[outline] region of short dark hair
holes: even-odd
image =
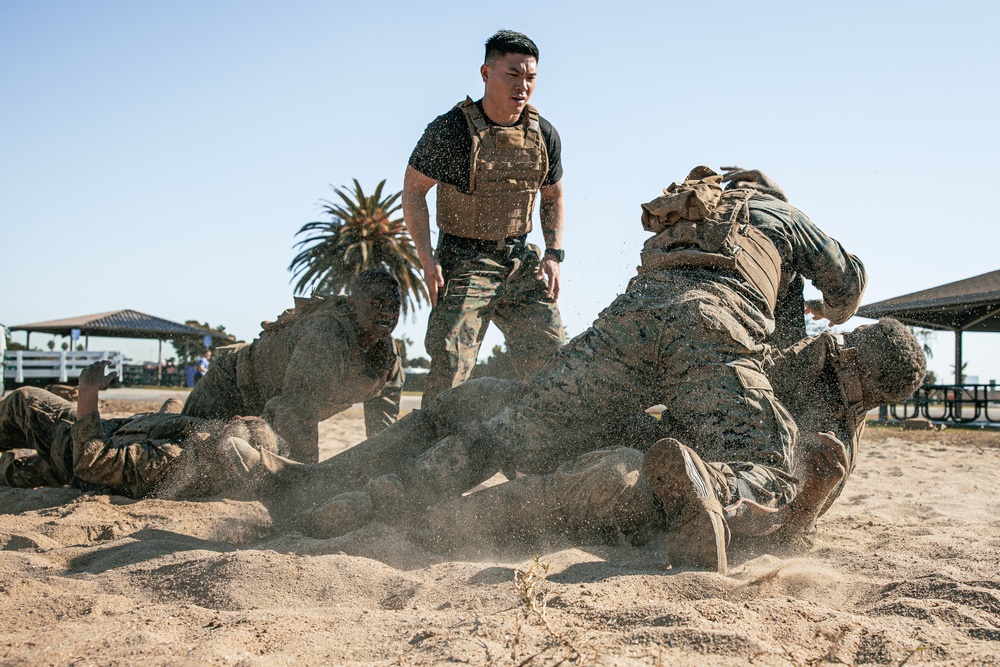
[[[398,291],[400,290],[400,285],[396,278],[387,270],[383,268],[371,268],[360,272],[350,283],[349,293],[353,294],[359,291],[368,293],[372,292],[373,288],[382,287]]]
[[[844,334],[845,345],[856,349],[859,365],[866,385],[863,389],[867,395],[878,401],[875,405],[905,400],[921,385],[926,374],[926,359],[921,346],[911,331],[899,321],[891,318],[881,318],[877,324],[865,326]]]
[[[485,58],[484,62],[488,63],[491,58],[500,57],[513,53],[531,56],[538,60],[539,56],[538,48],[532,40],[522,33],[510,30],[500,29],[485,42]]]

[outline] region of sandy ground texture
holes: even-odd
[[[0,491],[0,665],[173,665],[480,664],[525,665],[586,664],[635,665],[1000,664],[1000,521],[995,510],[1000,437],[996,432],[905,432],[869,428],[856,473],[833,510],[821,519],[815,547],[800,558],[730,556],[730,575],[666,569],[658,549],[571,545],[538,551],[498,553],[479,560],[448,558],[425,551],[388,526],[374,525],[333,541],[273,532],[268,512],[257,502],[176,502],[84,495],[65,489]],[[320,425],[325,456],[361,440],[361,412],[354,410]],[[104,412],[143,409],[144,405],[104,405]]]

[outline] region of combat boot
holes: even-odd
[[[715,570],[722,575],[727,573],[726,549],[729,539],[729,533],[715,480],[702,459],[690,448],[670,437],[656,442],[643,458],[643,472],[651,488],[661,502],[667,518],[668,541],[667,550],[672,566],[691,566]]]
[[[181,414],[183,409],[183,401],[174,397],[172,397],[165,400],[158,411],[161,414]]]
[[[234,477],[242,477],[251,473],[261,463],[261,454],[244,439],[237,437],[227,437],[220,443],[219,448],[223,455],[223,459],[228,465],[230,475]]]

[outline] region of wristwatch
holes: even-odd
[[[565,249],[560,249],[546,248],[544,254],[551,256],[559,263],[563,262],[565,258]]]

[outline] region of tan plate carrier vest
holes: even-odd
[[[641,254],[640,274],[675,268],[706,266],[737,272],[764,296],[773,315],[781,279],[781,258],[773,242],[761,231],[749,223],[749,200],[755,195],[754,191],[741,189],[722,192],[721,177],[704,166],[694,169],[683,184],[673,184],[665,190],[665,196],[643,205],[643,227],[658,234],[646,242]]]
[[[509,127],[491,125],[471,98],[458,104],[467,121],[472,140],[470,163],[470,194],[464,194],[451,184],[437,183],[437,224],[442,231],[456,236],[485,240],[499,240],[528,233],[532,227],[531,218],[537,192],[542,184],[549,168],[547,149],[540,128],[538,111],[528,104],[519,123]]]

